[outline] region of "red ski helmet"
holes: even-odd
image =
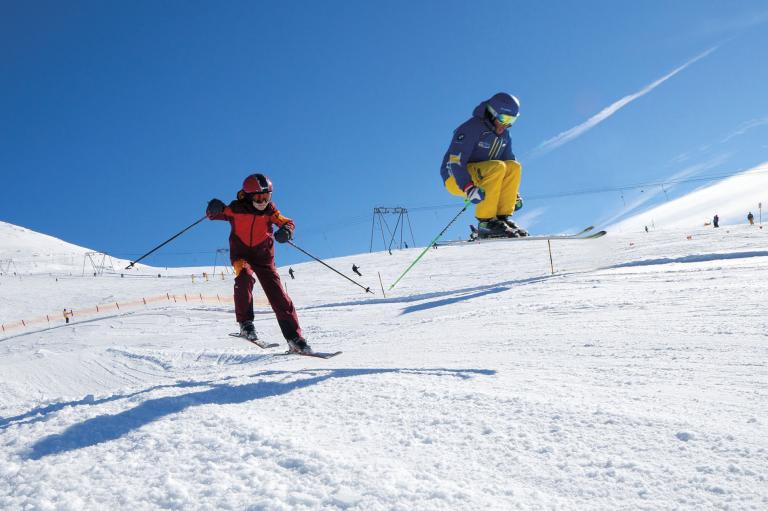
[[[271,193],[273,190],[273,186],[271,180],[265,175],[258,173],[249,176],[244,180],[242,190],[247,194],[260,194]]]

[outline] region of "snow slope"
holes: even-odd
[[[608,227],[613,232],[638,232],[644,230],[645,226],[658,226],[668,229],[680,229],[693,225],[703,225],[711,222],[716,213],[719,217],[720,226],[728,224],[743,224],[747,222],[747,213],[752,212],[757,223],[761,207],[763,203],[768,209],[768,162],[764,162],[759,165],[739,173],[729,178],[702,187],[692,192],[639,213],[633,213],[631,217],[622,220]],[[657,191],[648,193],[631,206],[632,211],[661,192]]]
[[[674,230],[606,237],[592,242],[553,242],[554,276],[545,242],[530,242],[442,248],[430,251],[394,291],[382,297],[377,271],[388,287],[421,249],[358,255],[327,261],[352,277],[351,264],[361,268],[360,282],[378,291],[368,295],[315,262],[294,266],[296,281],[285,277],[308,339],[316,350],[344,350],[343,355],[327,361],[278,355],[282,349],[262,350],[225,334],[236,328],[231,305],[161,304],[38,329],[19,330],[0,338],[0,509],[345,509],[349,510],[606,509],[766,509],[768,505],[768,370],[768,322],[765,292],[768,287],[768,230],[744,227],[724,229]],[[200,269],[182,269],[172,278],[0,276],[0,322],[35,313],[168,292],[231,293],[231,280],[192,281],[183,277]],[[255,322],[262,338],[282,342],[271,311],[259,308]]]
[[[82,276],[86,274],[119,274],[130,262],[92,249],[72,244],[54,237],[36,232],[27,228],[0,221],[0,276],[52,276],[59,277]],[[134,275],[156,275],[159,270],[137,263],[130,273]],[[163,269],[162,274],[179,274],[179,270],[168,272]]]

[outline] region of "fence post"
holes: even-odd
[[[554,274],[553,260],[552,255],[551,244],[550,240],[547,240],[551,267],[551,272],[553,276]]]
[[[385,292],[384,291],[382,279],[379,271],[378,273],[377,271],[380,282],[380,284],[382,291],[382,295],[386,298]]]

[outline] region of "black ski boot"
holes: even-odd
[[[300,337],[296,337],[298,338],[288,340],[289,352],[294,353],[312,353],[311,347],[307,344],[306,340]]]
[[[478,238],[484,239],[489,238],[502,238],[511,237],[512,231],[506,223],[497,219],[491,219],[487,220],[479,220],[477,231],[478,235]]]
[[[504,222],[513,233],[510,237],[524,237],[530,235],[527,231],[519,227],[515,222],[511,220],[509,216],[498,216],[497,220]]]
[[[253,341],[258,340],[258,338],[252,321],[245,321],[240,323],[240,336],[249,340],[249,341]]]

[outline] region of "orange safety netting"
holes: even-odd
[[[65,309],[61,312],[29,319],[24,319],[7,323],[0,324],[0,328],[3,333],[16,329],[44,324],[59,323],[70,323],[70,319],[82,318],[109,312],[123,311],[158,303],[219,303],[234,304],[233,296],[209,295],[198,293],[173,294],[167,293],[125,302],[114,302],[96,305],[92,307],[80,309]],[[267,306],[269,302],[264,298],[254,298],[254,305]]]

